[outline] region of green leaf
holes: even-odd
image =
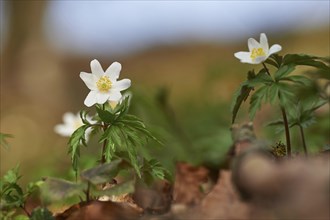
[[[246,82],[242,84],[241,84],[239,88],[234,94],[233,101],[231,105],[232,119],[232,123],[234,123],[238,112],[240,107],[243,102],[245,102],[248,97],[250,93],[253,89],[253,87],[249,86]],[[255,78],[256,76],[253,70],[248,72],[248,80]]]
[[[295,94],[290,90],[292,90],[290,86],[286,84],[282,83],[279,83],[277,84],[279,89],[278,95],[279,93],[279,99],[282,106],[284,106],[292,104],[292,103],[295,98]]]
[[[7,173],[3,176],[3,180],[6,182],[11,183],[15,183],[22,177],[19,174],[19,165],[16,165],[16,167],[7,171]]]
[[[255,116],[257,109],[258,111],[261,107],[262,102],[264,98],[267,94],[268,86],[262,86],[253,94],[250,100],[250,106],[249,111],[250,119],[253,120]]]
[[[121,165],[123,161],[121,160],[114,160],[114,161],[100,165],[96,167],[81,172],[81,176],[82,180],[88,181],[95,185],[106,183],[112,181],[117,175],[119,171],[120,165]]]
[[[65,180],[57,178],[47,177],[42,186],[41,189],[43,196],[53,201],[63,200],[67,198],[71,197],[75,195],[79,195],[82,191],[84,189],[84,185],[79,183],[75,183]]]
[[[135,183],[132,179],[131,181],[127,181],[116,185],[108,189],[100,191],[101,190],[95,191],[93,191],[93,195],[98,196],[117,196],[129,193],[133,193],[135,189]]]
[[[85,135],[86,129],[90,127],[90,125],[84,125],[76,129],[76,130],[71,136],[68,143],[69,147],[69,149],[68,153],[71,154],[71,158],[72,166],[74,171],[77,172],[78,168],[78,162],[80,155],[80,148],[81,144],[82,144],[86,145],[85,141]]]
[[[10,134],[0,133],[0,145],[4,147],[5,149],[9,149],[9,144],[7,140],[7,138],[13,138],[13,135]]]
[[[272,65],[277,68],[281,68],[280,67],[282,64],[283,57],[277,54],[272,54],[265,62]]]
[[[285,65],[280,67],[275,73],[274,75],[275,79],[275,81],[279,81],[282,77],[289,75],[290,73],[294,71],[295,67],[293,64],[288,64],[290,65]]]
[[[28,216],[24,215],[17,215],[19,216],[15,216],[14,220],[30,220],[30,218]],[[0,216],[1,218],[1,214]]]
[[[312,80],[302,75],[291,75],[293,76],[284,77],[279,80],[284,81],[291,81],[291,82],[300,84],[304,86],[309,85],[312,83]]]
[[[101,109],[100,107],[96,106],[96,110],[98,115],[103,122],[109,124],[109,123],[113,123],[113,121],[114,121],[116,117],[116,113],[113,113],[109,111]]]
[[[283,60],[283,64],[285,65],[292,64],[297,65],[301,65],[312,66],[321,69],[329,71],[329,66],[328,66],[323,62],[324,58],[309,55],[305,54],[288,54],[284,56]]]
[[[272,85],[268,87],[267,92],[267,98],[270,103],[270,104],[274,104],[278,97],[279,88],[278,87],[276,83],[273,83]]]
[[[43,208],[39,207],[35,209],[34,209],[31,214],[31,218],[29,219],[34,220],[55,220],[55,219],[50,211],[46,208]]]

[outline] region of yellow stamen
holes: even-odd
[[[252,59],[253,60],[254,60],[258,57],[262,56],[266,56],[265,52],[264,51],[262,48],[253,48],[253,49],[250,56]]]
[[[112,83],[109,78],[108,76],[103,76],[96,82],[97,88],[100,90],[98,91],[104,92],[108,92],[112,85]]]

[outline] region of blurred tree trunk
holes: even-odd
[[[7,99],[11,99],[10,95],[20,96],[30,103],[41,103],[52,106],[57,102],[62,102],[60,89],[63,85],[64,79],[61,73],[61,69],[59,57],[48,46],[44,33],[44,17],[49,1],[6,1],[4,3],[8,12],[8,31],[6,41],[3,49],[1,69],[2,69],[2,78],[1,83]],[[46,96],[47,92],[51,92],[52,98]]]

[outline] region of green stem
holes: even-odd
[[[104,140],[101,153],[101,161],[100,159],[101,164],[104,164],[106,161],[105,153],[107,141],[108,140]],[[105,131],[108,127],[109,126],[104,123],[102,123],[103,131]],[[105,110],[105,104],[102,105],[103,110]]]
[[[285,130],[286,141],[287,151],[288,157],[291,158],[291,146],[290,135],[288,122],[286,112],[284,107],[280,104],[282,114]],[[280,96],[279,97],[280,99]]]
[[[25,207],[25,205],[20,205],[20,207],[29,218],[31,217],[31,215],[27,210]]]
[[[304,128],[300,125],[299,125],[301,137],[302,138],[302,142],[304,151],[305,157],[308,157],[308,154],[306,144],[305,137],[303,129]]]
[[[271,76],[270,72],[269,71],[264,62],[262,62],[262,64],[266,71],[269,76]]]
[[[87,185],[86,196],[86,202],[89,202],[90,200],[90,183],[91,182],[87,181]]]

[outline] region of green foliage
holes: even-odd
[[[30,220],[55,220],[55,219],[52,214],[48,209],[39,207],[39,208],[34,209],[32,213],[31,212],[31,216]]]
[[[121,184],[118,184],[106,190],[101,189],[100,185],[105,184],[111,182],[117,175],[120,170],[129,166],[122,160],[114,160],[114,161],[100,165],[96,167],[81,172],[80,177],[81,182],[73,182],[57,178],[46,178],[42,188],[42,193],[44,197],[52,201],[62,201],[73,196],[82,196],[85,192],[87,201],[90,197],[90,193],[94,196],[113,195],[117,195],[125,193],[129,193],[134,191],[134,181],[128,181]]]
[[[315,123],[316,121],[314,112],[319,108],[328,102],[325,100],[320,99],[315,101],[315,100],[311,101],[307,100],[300,100],[288,106],[289,107],[287,113],[289,125],[289,127],[300,126],[304,128],[306,128]],[[268,123],[268,126],[273,126],[278,127],[278,131],[283,131],[283,120],[279,119]]]
[[[304,75],[289,75],[295,70],[296,66],[301,65],[316,67],[321,71],[330,71],[329,66],[325,62],[326,59],[319,57],[302,54],[288,54],[283,57],[278,55],[273,55],[264,62],[278,68],[274,74],[274,78],[271,77],[268,71],[264,66],[256,76],[253,71],[248,71],[248,80],[242,83],[238,91],[234,95],[232,106],[232,123],[234,123],[237,113],[242,103],[247,100],[252,90],[256,89],[250,100],[250,109],[249,107],[250,118],[253,119],[256,113],[256,111],[260,109],[262,103],[267,103],[274,104],[278,98],[282,106],[288,105],[294,101],[296,95],[293,91],[298,87],[304,87],[312,84],[312,80]]]
[[[82,180],[90,182],[95,185],[102,184],[107,182],[111,182],[117,175],[120,170],[120,167],[123,166],[123,161],[119,159],[120,160],[115,160],[110,163],[103,164],[84,171],[81,174],[81,176]]]
[[[63,200],[67,198],[69,198],[80,193],[84,188],[84,186],[78,183],[76,183],[69,181],[57,178],[55,178],[47,177],[44,182],[43,186],[42,187],[42,193],[45,199],[50,200]]]
[[[71,156],[72,166],[75,172],[77,172],[79,163],[78,163],[80,155],[80,145],[86,145],[85,134],[87,129],[91,127],[101,127],[103,131],[98,142],[103,144],[101,163],[112,161],[114,157],[121,157],[117,155],[118,150],[127,152],[128,157],[128,161],[134,169],[137,175],[141,178],[142,176],[138,156],[139,148],[143,148],[149,139],[151,139],[161,144],[161,143],[146,127],[142,120],[135,116],[128,114],[129,106],[129,97],[125,97],[120,104],[113,108],[107,103],[103,105],[97,105],[96,108],[98,123],[96,124],[91,124],[83,118],[86,117],[86,113],[81,113],[81,117],[84,123],[84,125],[77,129],[72,135],[69,141],[69,153]]]
[[[7,140],[9,138],[13,138],[13,135],[9,134],[1,133],[0,131],[0,145],[6,149],[10,148],[9,147],[9,144]]]
[[[24,209],[27,198],[38,189],[42,185],[42,181],[33,182],[29,183],[24,191],[18,183],[21,177],[19,174],[19,164],[15,168],[8,170],[0,180],[0,195],[1,199],[0,203],[1,219],[12,219],[12,217],[15,213],[17,208],[21,208]],[[24,219],[21,215],[21,217],[18,216],[14,219]]]

